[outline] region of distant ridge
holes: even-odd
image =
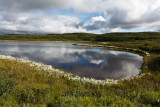
[[[11,35],[22,34],[29,35],[33,34],[38,35],[49,34],[45,32],[41,32],[29,31],[25,31],[11,30],[6,30],[0,29],[0,35]]]
[[[83,34],[87,35],[88,34],[95,34],[93,33],[81,32],[67,33],[58,33],[44,32],[29,31],[12,30],[8,30],[0,29],[0,35],[21,35],[19,34],[26,35],[70,35],[74,34],[78,35]],[[96,34],[94,35],[98,35],[113,34],[126,34],[141,33],[160,33],[160,32],[153,32],[147,31],[149,32],[113,32],[101,34]]]

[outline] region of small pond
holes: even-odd
[[[66,42],[0,42],[0,54],[3,55],[8,55],[32,61],[41,62],[48,65],[52,65],[55,68],[61,69],[66,71],[67,72],[72,73],[81,77],[86,77],[90,78],[101,79],[102,80],[107,78],[110,79],[116,79],[129,78],[140,73],[140,69],[142,65],[143,61],[143,58],[139,55],[127,52],[120,51],[116,51],[108,50],[103,48],[95,47],[79,46],[73,45],[71,45],[76,43]]]

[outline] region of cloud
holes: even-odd
[[[23,12],[25,11],[40,10],[52,8],[64,8],[62,9],[72,8],[77,11],[82,12],[95,12],[99,8],[100,4],[104,3],[105,0],[66,0],[68,1],[64,0],[0,0],[0,9],[6,11],[23,11]]]
[[[92,17],[89,24],[83,26],[88,30],[95,30],[100,29],[106,27],[106,21],[102,16],[98,16],[96,17]]]
[[[66,2],[63,0],[0,0],[1,6],[0,4],[0,9],[4,11],[17,11],[19,12],[24,11],[22,12],[26,11],[37,10],[41,10],[51,8],[65,8],[69,3],[70,5],[70,1],[72,0],[68,0],[68,2]]]
[[[34,31],[49,32],[62,33],[79,32],[85,32],[86,30],[78,26],[81,24],[81,21],[75,17],[71,16],[58,15],[54,15],[36,14],[29,14],[23,13],[25,14],[18,14],[18,17],[14,19],[9,19],[12,17],[8,16],[4,16],[0,18],[0,29],[12,30],[29,31]]]
[[[160,27],[160,0],[146,0],[66,0],[52,0],[0,0],[0,20],[1,26],[4,26],[3,29],[10,30],[30,30],[34,31],[35,30],[40,31],[40,30],[44,31],[60,32],[58,33],[65,32],[75,32],[80,31],[91,32],[95,32],[95,31],[103,33],[110,32],[115,32],[124,30],[139,29],[144,30],[149,29],[153,31],[158,31]],[[53,11],[53,15],[46,15],[46,10],[53,10],[56,9],[73,9],[74,13],[69,16],[67,15],[61,15],[59,12],[55,17]],[[90,19],[82,20],[78,17],[73,14],[83,14],[85,18],[85,14],[94,14]],[[40,15],[34,12],[38,10],[42,14]]]
[[[105,19],[103,20],[94,21],[94,23],[91,23],[86,26],[89,30],[99,29],[103,32],[113,31],[119,31],[122,29],[128,29],[128,30],[136,28],[143,29],[152,29],[156,30],[160,25],[160,14],[156,14],[159,13],[160,13],[160,0],[155,0],[154,3],[150,0],[111,0],[105,0],[101,7],[107,7],[105,8],[100,8],[99,11],[103,11],[104,15],[103,18]],[[101,17],[103,16],[98,16]],[[107,21],[104,21],[105,20]]]

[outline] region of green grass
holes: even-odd
[[[142,68],[142,72],[147,73],[151,73],[139,78],[133,78],[135,79],[121,81],[120,83],[112,85],[96,85],[88,83],[83,83],[79,81],[71,81],[64,77],[57,77],[55,73],[50,74],[49,72],[45,71],[38,70],[34,67],[30,67],[28,63],[24,63],[16,61],[0,59],[0,106],[27,106],[35,106],[39,107],[41,106],[66,107],[70,106],[79,107],[98,107],[113,106],[117,107],[121,106],[123,107],[142,106],[160,106],[160,55],[159,51],[160,47],[160,33],[113,33],[100,35],[90,34],[64,34],[58,35],[54,34],[48,35],[1,35],[0,40],[14,40],[37,41],[90,41],[98,43],[98,44],[102,44],[105,49],[108,46],[113,46],[122,47],[121,49],[129,48],[136,49],[149,52],[151,56],[144,56],[144,63]],[[104,42],[100,43],[99,42]]]
[[[50,74],[49,72],[45,71],[38,70],[33,67],[29,67],[29,63],[23,63],[21,62],[1,59],[0,62],[0,99],[0,106],[20,106],[24,105],[37,106],[45,106],[50,105],[54,107],[57,106],[86,106],[92,107],[97,106],[121,106],[119,105],[126,106],[143,106],[141,105],[148,106],[159,106],[160,104],[159,99],[160,101],[160,87],[155,84],[160,82],[160,73],[154,73],[146,75],[144,77],[121,81],[119,84],[111,85],[112,86],[104,85],[96,85],[85,83],[67,80],[66,78],[60,77],[56,77],[54,73]]]

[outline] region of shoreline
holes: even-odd
[[[110,46],[112,45],[108,46],[103,46],[107,44],[103,43],[103,44],[94,43],[90,43],[86,44],[72,44],[78,46],[83,46],[96,47],[101,47],[105,48],[112,49],[120,51],[120,50],[117,49],[122,49],[122,51],[135,52],[137,54],[141,55],[142,54],[143,56],[147,55],[145,56],[150,56],[150,52],[149,54],[148,52],[136,49],[128,48],[119,47],[115,46]],[[101,41],[101,43],[102,43],[102,42]]]
[[[42,40],[0,40],[0,42],[73,42],[77,43],[75,42],[80,43],[90,43],[90,41],[56,41]]]
[[[119,51],[124,51],[132,53],[137,54],[140,56],[142,56],[143,60],[142,66],[141,66],[140,70],[141,70],[138,75],[139,75],[144,72],[142,72],[142,71],[145,66],[146,68],[145,62],[145,58],[149,56],[150,56],[150,52],[149,54],[148,52],[137,49],[130,48],[126,48],[109,45],[107,46],[104,45],[108,45],[104,42],[97,43],[99,42],[96,43],[92,43],[82,44],[74,44],[72,45],[82,46],[97,47],[107,48],[107,49]]]
[[[56,76],[60,77],[64,77],[68,79],[69,80],[79,82],[88,83],[96,85],[110,85],[117,84],[124,80],[130,80],[136,78],[140,78],[146,75],[147,74],[149,73],[142,73],[138,75],[133,76],[129,78],[127,78],[116,80],[110,79],[102,80],[98,80],[91,78],[87,78],[83,77],[83,78],[80,77],[64,71],[62,71],[58,69],[53,68],[51,65],[46,65],[42,63],[38,62],[31,61],[18,58],[10,56],[0,55],[0,59],[9,60],[17,61],[23,63],[28,63],[30,67],[33,67],[38,70],[47,72],[52,73],[56,73]]]

